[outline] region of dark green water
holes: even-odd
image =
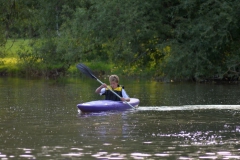
[[[94,93],[99,84],[95,80],[77,78],[75,79],[68,79],[57,82],[50,80],[33,80],[14,78],[0,78],[0,159],[58,159],[62,160],[79,159],[240,159],[240,111],[240,85],[187,84],[162,83],[131,80],[122,81],[129,95],[140,99],[140,105],[138,109],[121,112],[106,112],[85,114],[79,113],[76,107],[78,103],[102,98]]]

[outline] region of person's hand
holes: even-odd
[[[125,98],[121,97],[121,99],[120,97],[121,101],[127,101],[127,102],[131,100],[129,98]]]
[[[107,86],[104,82],[101,86],[101,88],[107,88]]]
[[[95,93],[100,93],[101,89],[103,88],[107,88],[107,86],[104,82],[102,85],[98,87],[95,91]]]

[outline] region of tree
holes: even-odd
[[[188,79],[201,80],[215,77],[228,78],[239,77],[239,72],[240,58],[238,45],[240,36],[239,23],[240,4],[238,0],[166,0],[157,1],[151,0],[146,1],[140,0],[124,0],[120,1],[116,0],[109,1],[105,0],[74,0],[70,1],[66,0],[57,1],[45,0],[41,1],[21,0],[12,0],[8,1],[0,0],[3,4],[0,17],[2,22],[0,28],[3,36],[1,41],[4,42],[4,37],[28,37],[35,41],[31,42],[32,54],[24,51],[19,54],[25,60],[29,59],[33,62],[39,63],[42,68],[49,74],[62,72],[65,73],[69,66],[79,61],[103,61],[128,68],[145,68],[153,72],[154,76],[158,76],[179,79]]]
[[[41,71],[43,75],[48,76],[55,76],[64,75],[71,64],[75,62],[77,54],[76,52],[72,52],[75,46],[72,42],[71,38],[60,29],[65,27],[72,18],[73,14],[75,11],[76,7],[81,5],[85,1],[77,1],[79,0],[70,1],[64,0],[58,1],[42,0],[44,1],[39,1],[34,4],[33,7],[34,8],[32,16],[35,20],[33,24],[35,24],[36,28],[37,38],[31,44],[32,49],[32,53],[27,52],[25,51],[19,52],[20,59],[23,60],[26,65],[23,66],[30,68],[27,66],[36,66],[31,68],[31,74],[35,74],[32,72],[37,72]],[[34,65],[33,63],[36,63],[40,65]]]
[[[177,6],[172,7],[172,17],[171,21],[174,25],[174,37],[167,41],[166,40],[165,46],[171,46],[171,51],[165,53],[164,59],[164,63],[160,66],[163,72],[168,73],[168,76],[174,78],[182,78],[186,79],[191,78],[198,80],[215,77],[216,76],[221,78],[230,75],[225,71],[229,71],[239,77],[239,47],[236,46],[237,41],[239,41],[239,20],[238,16],[240,3],[235,0],[228,1],[220,0],[210,0],[202,1],[198,0],[192,1],[186,1],[182,0]]]
[[[82,48],[81,53],[86,54],[90,54],[94,52],[101,56],[96,57],[105,57],[108,61],[123,63],[133,63],[147,66],[151,64],[151,60],[156,61],[157,59],[162,57],[162,55],[158,50],[157,44],[162,42],[169,36],[171,28],[168,24],[164,24],[166,11],[165,8],[170,6],[174,2],[164,1],[149,1],[143,2],[142,0],[128,1],[130,0],[119,1],[115,0],[111,1],[102,0],[100,1],[90,1],[90,5],[87,7],[79,7],[76,12],[75,16],[70,28],[67,32],[74,37],[81,47]]]

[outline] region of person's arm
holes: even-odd
[[[125,101],[129,102],[130,100],[130,99],[125,90],[123,88],[122,90],[122,96],[121,100],[124,101]]]
[[[102,84],[102,85],[98,87],[95,91],[96,93],[100,93],[102,88],[106,88],[108,86],[106,84]]]

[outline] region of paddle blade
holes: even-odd
[[[76,67],[84,74],[91,78],[97,79],[92,73],[90,69],[86,66],[84,64],[80,63],[79,65],[78,63]]]

